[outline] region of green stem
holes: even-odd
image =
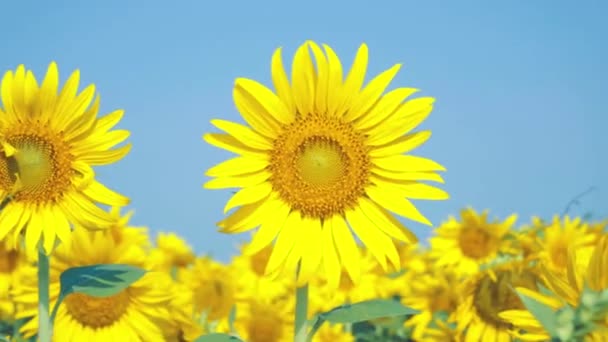
[[[306,342],[307,334],[307,322],[308,300],[308,284],[303,286],[296,289],[296,297],[294,334],[295,336],[295,342]]]
[[[49,314],[49,272],[49,258],[41,247],[38,252],[38,295],[39,299],[38,314],[39,318],[38,337],[38,342],[51,342],[52,331],[52,327]]]

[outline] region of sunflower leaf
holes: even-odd
[[[99,264],[66,269],[60,276],[60,293],[51,316],[51,322],[53,321],[60,303],[70,294],[75,293],[80,293],[94,297],[106,297],[114,295],[125,289],[144,275],[146,271],[137,267],[129,265],[113,264]]]
[[[227,334],[217,333],[213,333],[211,334],[203,335],[194,340],[194,342],[228,342],[243,341],[238,338],[238,337]]]
[[[351,304],[342,305],[327,312],[319,314],[309,321],[309,324],[312,328],[308,335],[308,340],[310,340],[325,321],[332,323],[350,324],[384,318],[390,318],[398,316],[405,316],[415,314],[419,311],[403,306],[400,302],[393,300],[380,299],[378,300],[372,300]]]
[[[541,302],[536,299],[525,294],[518,290],[516,292],[521,300],[525,306],[532,314],[542,325],[545,330],[553,337],[557,336],[558,331],[558,327],[556,314],[554,310],[550,307],[545,305]]]

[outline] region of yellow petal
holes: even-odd
[[[43,223],[43,247],[46,254],[50,255],[54,248],[57,235],[56,234],[56,223],[50,209],[49,208],[41,207],[39,213],[40,217]]]
[[[315,58],[318,73],[316,86],[314,111],[318,113],[327,113],[327,100],[329,88],[328,89],[329,75],[329,68],[327,59],[325,55],[318,45],[314,42],[310,42],[309,44]]]
[[[53,61],[49,65],[44,79],[40,91],[40,95],[38,103],[43,115],[42,115],[41,119],[45,122],[49,120],[55,108],[55,103],[57,99],[57,93],[58,89],[59,79],[57,64]]]
[[[129,204],[131,199],[110,189],[105,186],[97,181],[93,180],[89,185],[83,189],[83,193],[95,201],[101,203],[112,206],[125,206]]]
[[[294,96],[294,100],[298,111],[301,115],[307,115],[314,112],[315,88],[316,79],[315,75],[315,71],[309,51],[309,42],[307,41],[298,48],[294,56],[292,68],[292,87]]]
[[[32,252],[37,250],[39,242],[41,238],[43,227],[45,223],[40,216],[40,213],[37,209],[31,216],[26,228],[25,233],[25,246],[28,251]]]
[[[252,108],[258,113],[266,118],[266,120],[277,120],[283,124],[288,124],[292,122],[295,114],[287,108],[278,96],[265,86],[256,81],[243,78],[238,78],[236,85],[238,90],[242,90],[244,99],[248,100],[250,107]]]
[[[52,208],[49,213],[53,217],[53,221],[55,226],[55,231],[57,236],[60,241],[64,242],[69,241],[71,234],[71,229],[70,224],[64,213],[60,209],[56,208]]]
[[[275,51],[272,57],[271,68],[272,80],[276,91],[278,96],[283,102],[292,117],[295,115],[296,109],[292,93],[291,87],[288,80],[282,60],[282,49],[278,47]]]
[[[13,231],[17,226],[23,214],[23,209],[22,205],[17,205],[9,203],[4,209],[0,211],[0,241],[3,241],[9,232]]]
[[[398,109],[406,98],[418,91],[418,89],[412,88],[398,88],[389,92],[380,99],[367,113],[354,123],[355,127],[359,130],[366,130],[385,120]]]
[[[419,172],[442,171],[446,171],[446,169],[441,165],[429,159],[411,155],[392,155],[387,157],[375,158],[372,159],[373,164],[380,168],[394,172]]]
[[[291,210],[289,205],[277,198],[273,200],[277,202],[276,209],[271,217],[267,218],[257,231],[255,233],[249,245],[248,244],[243,253],[247,255],[254,255],[260,251],[272,242],[283,227],[286,220]]]
[[[373,149],[369,153],[371,157],[383,157],[397,154],[401,154],[409,152],[425,143],[431,136],[431,131],[421,131],[415,133],[406,135],[399,138],[387,144],[381,146],[377,146]]]
[[[350,278],[354,283],[358,283],[361,276],[361,257],[359,249],[351,231],[345,221],[345,218],[339,215],[335,215],[330,218],[333,235],[335,245],[340,257],[341,263],[344,267]]]
[[[368,140],[368,144],[375,146],[387,144],[409,132],[415,128],[426,119],[433,109],[433,105],[434,99],[429,97],[411,100],[401,105],[399,109],[386,120],[367,130]]]
[[[99,165],[104,165],[108,164],[113,163],[121,159],[129,153],[131,149],[132,145],[130,143],[115,149],[102,151],[88,151],[80,156],[80,161],[94,166]]]
[[[350,103],[359,93],[364,82],[368,61],[368,49],[366,44],[362,44],[359,48],[352,66],[344,83],[342,101],[341,105],[337,110],[337,115],[342,116],[348,111]]]
[[[302,220],[300,212],[296,211],[291,211],[279,233],[265,270],[265,274],[268,275],[277,271],[294,247],[302,224]]]
[[[264,150],[268,150],[272,149],[272,143],[268,139],[252,130],[251,128],[244,126],[240,124],[224,120],[214,119],[210,121],[213,125],[229,134],[233,137],[238,140],[246,146],[257,149]]]
[[[110,214],[94,204],[88,199],[78,192],[71,192],[65,196],[63,201],[58,203],[62,208],[63,212],[67,215],[70,221],[84,228],[91,230],[101,230],[109,228],[114,222]]]
[[[206,142],[212,145],[226,150],[238,154],[252,156],[252,155],[263,156],[267,153],[263,150],[255,149],[242,143],[231,135],[225,134],[212,133],[208,133],[203,136],[203,138]]]
[[[322,258],[325,275],[330,289],[337,289],[339,285],[341,273],[341,268],[337,251],[333,235],[332,220],[325,220],[323,223],[321,241],[322,239]]]
[[[344,116],[344,119],[348,121],[353,121],[364,115],[377,102],[399,70],[402,64],[397,64],[376,76],[361,92],[358,96],[353,99],[352,104]]]
[[[300,267],[297,278],[297,286],[302,286],[309,282],[317,272],[321,264],[322,254],[322,248],[318,248],[322,241],[322,231],[320,219],[305,217],[303,220],[299,236],[300,236],[298,243],[302,246],[301,251],[301,260]]]
[[[254,186],[241,189],[228,200],[224,208],[224,214],[230,210],[236,207],[256,202],[268,196],[272,190],[272,186],[270,182],[264,182]]]
[[[395,247],[394,244],[389,237],[380,230],[378,228],[375,223],[370,221],[361,211],[360,208],[356,208],[346,211],[346,217],[350,225],[355,233],[361,240],[379,263],[385,272],[388,271],[387,257],[397,269],[400,265],[399,256]]]
[[[238,83],[243,81],[240,78],[235,81],[235,85],[233,89],[233,99],[238,111],[246,122],[252,127],[254,131],[270,139],[274,139],[278,136],[280,129],[279,123],[270,116],[263,110],[260,111],[260,107],[254,103],[247,93]]]
[[[208,169],[205,175],[211,177],[223,177],[243,175],[264,170],[268,165],[268,161],[260,158],[244,157],[236,157],[222,162]]]
[[[240,233],[254,228],[260,225],[268,214],[278,206],[276,202],[263,199],[257,202],[241,206],[234,212],[223,220],[218,223],[218,225],[223,233]],[[272,194],[267,197],[272,199]]]
[[[363,197],[359,199],[359,205],[363,214],[368,218],[370,222],[374,222],[378,228],[388,235],[401,241],[412,243],[417,242],[417,237],[410,231],[402,225],[383,209],[367,198]]]
[[[370,186],[366,188],[366,192],[372,200],[380,206],[389,210],[399,215],[424,224],[431,226],[431,222],[423,216],[411,202],[398,194],[385,190],[376,186]]]
[[[375,183],[380,182],[389,182],[393,183],[398,184],[405,182],[414,180],[425,181],[432,181],[444,184],[443,178],[439,174],[432,172],[393,172],[385,170],[378,168],[372,167],[372,173],[370,176],[370,180]]]
[[[324,50],[327,57],[328,65],[328,81],[327,104],[327,116],[336,116],[342,113],[336,113],[342,103],[342,96],[343,81],[342,66],[340,60],[334,51],[328,45],[324,44],[323,45]]]
[[[209,181],[204,184],[204,188],[209,189],[239,188],[243,188],[257,185],[268,180],[272,174],[266,170],[261,170],[263,171],[249,173],[245,174],[226,177],[216,178]]]

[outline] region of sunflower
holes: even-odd
[[[153,260],[154,268],[168,272],[186,267],[193,263],[196,257],[190,246],[180,237],[174,233],[162,233],[162,232],[157,235],[156,246],[151,252],[150,258]]]
[[[166,333],[171,332],[172,324],[168,309],[171,299],[171,278],[162,272],[148,272],[144,276],[124,290],[113,296],[100,298],[78,293],[69,294],[59,307],[54,324],[53,341],[117,341],[121,340],[132,341],[163,341],[167,339]],[[71,238],[55,249],[50,266],[50,301],[51,307],[56,303],[60,289],[59,275],[68,268],[98,264],[126,264],[146,268],[146,254],[144,249],[130,241],[116,242],[110,230],[93,232],[77,227],[72,234]],[[14,297],[17,307],[16,318],[27,318],[30,320],[22,326],[21,331],[27,338],[35,335],[38,327],[38,301],[36,267],[22,267],[19,278],[15,286]]]
[[[10,321],[14,319],[14,304],[10,296],[10,291],[15,281],[16,270],[20,267],[27,264],[26,258],[23,252],[17,248],[13,248],[11,243],[0,241],[0,321]]]
[[[341,61],[327,44],[321,49],[315,42],[307,41],[297,49],[293,61],[290,84],[283,66],[280,47],[272,57],[271,73],[276,93],[254,80],[242,78],[236,80],[233,95],[236,107],[249,126],[223,120],[211,120],[212,124],[226,133],[208,133],[202,138],[209,143],[240,155],[208,169],[206,176],[215,177],[204,185],[207,189],[242,188],[227,202],[224,211],[240,207],[218,224],[224,233],[239,233],[259,227],[248,250],[252,254],[277,240],[265,272],[294,275],[298,267],[298,284],[303,285],[322,267],[333,286],[337,286],[343,265],[354,282],[359,278],[358,253],[351,229],[370,250],[386,270],[389,262],[399,269],[399,258],[391,238],[411,243],[417,238],[388,212],[394,213],[415,221],[430,225],[429,221],[419,212],[409,199],[441,200],[449,198],[446,192],[418,181],[444,182],[435,171],[445,171],[444,167],[429,159],[405,154],[424,143],[431,135],[429,131],[409,133],[431,113],[434,98],[426,97],[403,102],[417,89],[399,88],[382,95],[400,68],[398,64],[381,73],[362,88],[367,68],[368,50],[365,44],[360,46],[348,76],[343,80]]]
[[[181,342],[186,341],[193,341],[205,333],[205,329],[196,320],[196,315],[194,311],[193,300],[193,294],[191,290],[183,284],[179,283],[175,283],[171,293],[175,294],[169,306],[169,313],[172,318],[174,332],[171,339],[169,341]]]
[[[196,259],[193,266],[187,269],[181,269],[177,272],[179,281],[186,285],[193,293],[193,300],[194,310],[198,317],[203,313],[207,321],[212,322],[227,318],[236,300],[237,290],[237,286],[233,269],[208,257],[201,257]]]
[[[437,268],[432,272],[424,274],[411,274],[404,278],[409,283],[403,284],[404,291],[401,297],[401,301],[404,305],[420,311],[406,321],[405,326],[413,327],[412,338],[416,340],[422,340],[430,324],[435,321],[435,315],[439,313],[447,313],[448,319],[453,320],[459,303],[461,298],[461,292],[460,279],[458,275],[453,269],[445,268]]]
[[[567,264],[565,272],[545,264],[541,269],[545,285],[551,291],[553,295],[527,289],[519,289],[525,294],[556,310],[561,308],[566,304],[576,308],[580,305],[583,292],[586,286],[593,291],[608,291],[608,269],[605,264],[608,259],[608,235],[604,235],[593,245],[591,253],[586,249],[580,249],[572,248],[567,250]],[[527,340],[548,340],[550,337],[539,322],[529,311],[521,309],[517,310],[512,309],[501,312],[500,317],[514,325],[524,327],[527,333],[518,337]],[[608,336],[608,313],[602,317],[596,317],[598,330],[585,336],[585,341],[605,341]]]
[[[493,268],[472,275],[463,285],[463,299],[456,311],[458,331],[463,332],[464,341],[511,341],[512,332],[516,329],[511,323],[500,317],[502,311],[525,308],[518,296],[512,289],[516,287],[520,287],[537,290],[537,282],[539,278],[535,269],[530,268],[527,263],[515,260],[498,265]]]
[[[237,334],[243,341],[252,342],[280,342],[293,341],[293,317],[294,303],[292,299],[288,297],[276,297],[262,291],[255,297],[237,304],[234,325]],[[218,332],[228,333],[230,329],[225,319],[217,328]]]
[[[269,276],[265,275],[265,268],[268,262],[272,250],[271,246],[267,246],[253,255],[248,255],[242,252],[247,246],[246,244],[241,247],[241,253],[240,253],[232,259],[231,266],[238,275],[236,281],[238,285],[237,297],[245,297],[256,296],[260,290],[280,296],[292,290],[293,281],[288,278],[278,279],[274,279]]]
[[[561,220],[559,216],[555,216],[551,224],[544,229],[543,237],[539,239],[540,250],[538,254],[541,261],[554,272],[565,272],[567,266],[568,256],[568,250],[571,248],[579,250],[579,253],[584,252],[590,254],[593,248],[593,245],[597,239],[598,235],[589,230],[588,224],[579,218],[572,219],[567,216]]]
[[[27,251],[33,253],[40,241],[47,254],[54,248],[56,239],[66,240],[70,233],[70,223],[90,229],[105,229],[113,222],[111,215],[95,204],[125,205],[129,202],[128,198],[109,189],[97,181],[92,166],[109,164],[118,161],[130,151],[130,144],[114,149],[110,149],[128,138],[129,132],[125,130],[110,130],[120,121],[124,111],[118,110],[102,118],[97,118],[99,107],[99,96],[95,96],[95,88],[92,84],[78,94],[79,72],[73,72],[58,95],[58,71],[55,63],[51,63],[40,87],[32,73],[21,65],[14,71],[6,72],[1,82],[0,133],[0,198],[7,206],[0,212],[0,241],[10,234],[15,239],[24,232]]]
[[[445,223],[440,226],[436,231],[437,236],[430,238],[432,252],[437,258],[437,266],[454,265],[464,274],[472,274],[478,271],[480,265],[492,261],[505,246],[504,238],[516,220],[516,215],[512,215],[502,222],[488,222],[488,212],[484,211],[479,216],[471,207],[461,211],[461,223],[452,217]]]
[[[355,339],[353,335],[345,331],[344,325],[340,324],[334,324],[326,323],[321,326],[312,339],[312,342],[355,342]]]

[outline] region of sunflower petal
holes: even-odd
[[[327,103],[327,116],[336,116],[342,113],[336,113],[342,101],[343,76],[342,65],[340,60],[332,48],[325,44],[322,44],[327,57],[328,65],[328,74],[329,72],[328,80]]]
[[[203,140],[212,145],[226,150],[237,154],[251,156],[255,155],[260,156],[264,156],[266,153],[262,150],[255,149],[248,146],[244,144],[232,136],[228,134],[211,133],[207,133],[203,135]]]
[[[366,130],[385,120],[396,111],[407,97],[419,91],[418,89],[412,88],[398,88],[389,92],[385,95],[366,113],[354,123],[355,127],[360,130]]]
[[[315,78],[315,72],[309,50],[309,41],[298,48],[294,56],[292,68],[292,86],[294,95],[294,99],[298,112],[302,115],[307,115],[314,112],[315,88],[316,79]]]
[[[266,150],[272,149],[272,143],[266,138],[250,128],[230,121],[222,120],[218,119],[214,119],[210,121],[213,125],[229,134],[233,137],[238,140],[245,145],[255,149]]]
[[[267,160],[258,158],[244,157],[236,157],[222,162],[208,169],[205,175],[211,177],[222,177],[242,175],[255,172],[259,172],[265,169],[269,165]]]
[[[251,187],[247,187],[240,190],[229,199],[226,204],[224,208],[224,215],[230,210],[236,207],[256,202],[268,196],[272,190],[272,186],[270,182],[264,182],[257,185]]]
[[[339,285],[342,268],[340,264],[335,242],[334,241],[332,224],[332,220],[324,220],[322,228],[322,234],[321,238],[322,244],[322,262],[325,275],[327,279],[329,288],[332,289],[337,289]]]
[[[401,64],[397,64],[389,69],[381,73],[372,80],[369,83],[353,101],[350,107],[344,116],[344,119],[348,121],[352,121],[357,119],[367,113],[377,102],[401,67]]]
[[[387,157],[373,158],[372,161],[374,165],[385,170],[395,172],[419,172],[442,171],[446,171],[445,167],[429,159],[411,155],[392,155]]]
[[[277,95],[283,102],[292,117],[293,117],[296,111],[295,103],[293,98],[290,84],[286,74],[284,66],[282,60],[282,48],[277,48],[272,56],[271,69],[272,79]]]
[[[330,218],[332,230],[336,248],[340,257],[341,263],[352,281],[356,283],[361,279],[361,255],[359,249],[351,231],[342,216],[335,215]]]
[[[431,131],[421,131],[415,133],[406,135],[399,138],[391,142],[391,143],[376,147],[370,151],[370,157],[383,157],[397,154],[401,154],[409,152],[425,143],[431,136]]]
[[[274,199],[280,203],[278,203],[272,217],[265,220],[260,227],[255,233],[250,244],[244,249],[244,254],[249,255],[254,255],[263,249],[272,242],[283,227],[286,220],[290,212],[290,207],[284,202],[279,199]]]
[[[380,206],[389,210],[401,216],[408,218],[417,222],[432,226],[431,222],[423,216],[411,202],[398,194],[384,190],[376,186],[370,186],[366,188],[366,192],[372,200]]]
[[[298,233],[302,224],[302,218],[300,212],[296,211],[292,211],[288,216],[282,228],[281,228],[265,269],[265,274],[269,275],[278,270],[283,262],[288,256],[296,244],[296,240],[299,235]]]
[[[342,116],[348,111],[350,102],[352,101],[354,96],[359,93],[364,82],[368,61],[368,48],[366,44],[362,44],[359,48],[356,55],[352,66],[348,74],[344,83],[342,103],[337,110],[337,115]]]

